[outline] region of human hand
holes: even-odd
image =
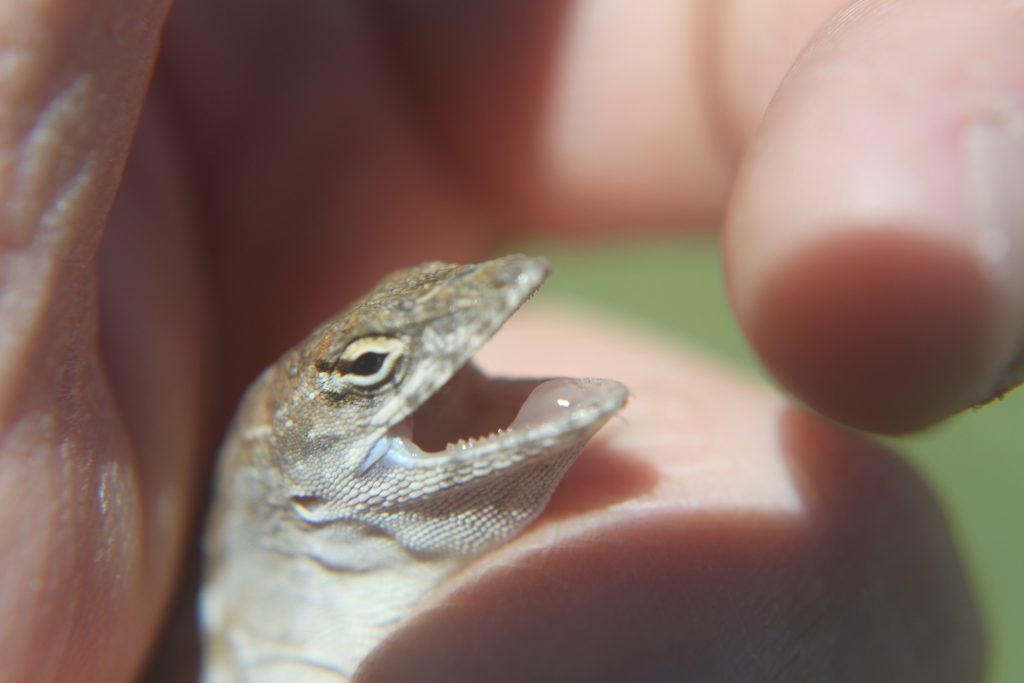
[[[313,325],[388,270],[435,256],[459,261],[479,260],[512,233],[508,224],[567,234],[621,230],[623,226],[726,223],[726,262],[736,312],[767,365],[781,382],[830,417],[852,425],[901,430],[939,419],[1009,382],[1001,372],[1020,354],[1020,197],[984,193],[1018,185],[1021,31],[998,2],[902,2],[834,18],[791,70],[802,45],[841,3],[803,3],[771,17],[758,5],[495,3],[418,11],[416,4],[179,3],[110,221],[106,220],[130,137],[165,3],[29,6],[2,19],[13,59],[1,103],[10,164],[4,199],[2,424],[4,502],[0,522],[7,571],[0,591],[4,680],[122,680],[138,669],[166,603],[199,501],[205,456],[245,380]],[[570,583],[581,597],[604,585],[636,610],[626,624],[637,638],[613,643],[624,652],[646,643],[683,655],[700,674],[825,664],[885,636],[875,679],[910,680],[900,661],[929,681],[977,676],[980,632],[940,515],[913,477],[874,448],[836,433],[699,360],[653,349],[649,340],[595,345],[588,323],[545,320],[544,335],[573,350],[594,345],[590,366],[629,383],[637,395],[628,424],[609,438],[623,457],[597,457],[575,479],[600,492],[616,479],[658,482],[609,501],[637,504],[597,510],[570,478],[555,515],[504,553],[570,539],[577,559],[610,547],[620,569]],[[428,611],[392,647],[438,641],[444,612]],[[505,590],[512,573],[466,585],[462,604]],[[497,361],[543,372],[518,344]],[[682,606],[671,610],[690,630],[664,627],[666,594]],[[402,666],[412,657],[398,650],[373,666]],[[1010,170],[993,171],[981,159],[986,149]],[[920,622],[948,627],[943,638],[915,628]],[[563,662],[582,662],[559,633]],[[754,655],[736,659],[736,633]],[[526,574],[539,555],[515,555]],[[107,222],[99,269],[94,246]],[[779,623],[798,635],[778,642]],[[417,623],[437,626],[417,640]],[[824,575],[821,595],[806,589]]]

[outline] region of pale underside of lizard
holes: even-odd
[[[616,381],[592,379],[489,379],[473,367],[469,359],[535,291],[548,274],[542,259],[511,256],[473,265],[425,264],[388,275],[370,294],[322,326],[262,373],[244,396],[219,456],[214,502],[204,539],[205,563],[200,609],[204,642],[203,680],[207,683],[336,682],[350,680],[366,655],[410,613],[420,598],[477,555],[513,537],[538,516],[584,444],[626,401],[627,389]]]

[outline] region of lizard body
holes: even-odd
[[[351,680],[361,660],[411,611],[419,598],[477,555],[511,538],[541,513],[555,487],[584,444],[625,402],[628,390],[618,382],[592,379],[494,380],[485,377],[467,361],[539,286],[548,272],[543,259],[511,256],[467,267],[432,262],[391,274],[364,298],[317,330],[264,371],[246,392],[221,449],[212,510],[204,538],[205,573],[200,605],[204,644],[204,683],[338,682]],[[459,435],[488,435],[448,444]]]

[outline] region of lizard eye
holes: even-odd
[[[369,351],[362,354],[351,363],[349,367],[349,374],[357,375],[365,377],[371,377],[380,372],[389,356],[383,353]]]
[[[321,368],[321,379],[325,389],[331,392],[343,391],[346,387],[369,388],[376,388],[396,376],[402,369],[401,361],[406,349],[404,342],[398,339],[389,337],[367,337],[350,342],[332,366]]]

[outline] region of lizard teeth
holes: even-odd
[[[508,429],[501,428],[487,435],[472,437],[463,437],[446,445],[447,450],[459,449],[464,450],[475,447],[489,440],[503,435],[508,433]]]

